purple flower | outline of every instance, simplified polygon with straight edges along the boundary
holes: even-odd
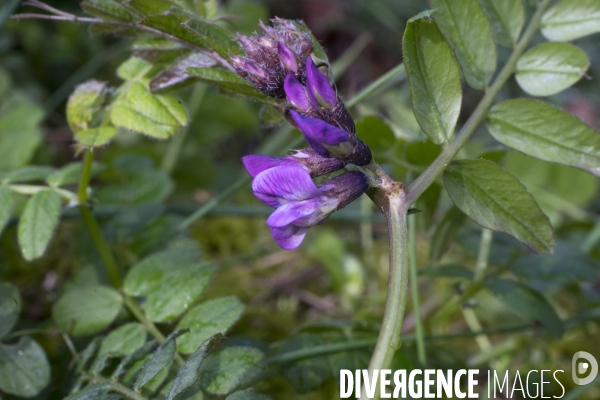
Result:
[[[275,157],[264,155],[249,155],[242,158],[242,161],[247,171],[252,177],[256,177],[260,173],[271,168],[285,166],[299,166],[308,172],[311,177],[316,177],[342,169],[346,165],[343,161],[333,158],[325,158],[320,156],[311,149],[296,150],[295,153],[284,157]]]
[[[306,84],[308,96],[314,108],[318,110],[322,107],[328,109],[333,109],[337,101],[337,96],[336,92],[332,87],[327,77],[317,68],[312,59],[313,58],[308,57],[306,63],[306,76],[307,74]]]
[[[282,67],[294,73],[298,73],[298,63],[295,55],[283,42],[277,42],[277,48],[281,63]]]
[[[270,228],[273,238],[283,249],[290,250],[297,248],[303,240],[308,228],[323,221],[332,213],[350,203],[362,194],[369,186],[368,179],[364,174],[355,171],[342,174],[325,182],[319,189],[312,180],[308,172],[301,167],[285,165],[267,169],[257,175],[252,184],[252,189],[256,197],[275,209],[266,222]]]
[[[293,106],[300,111],[306,113],[310,112],[312,108],[309,100],[307,96],[306,89],[293,74],[288,74],[284,82],[284,89],[287,99],[291,104]]]
[[[310,117],[304,116],[291,109],[290,114],[297,127],[304,135],[306,141],[316,153],[323,157],[330,158],[330,157],[342,159],[346,159],[354,152],[353,137],[345,131],[330,124],[322,120]]]

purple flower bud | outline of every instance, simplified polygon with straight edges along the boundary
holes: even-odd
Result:
[[[328,79],[315,65],[311,57],[307,57],[306,70],[307,78],[306,85],[309,98],[314,108],[318,110],[320,106],[327,109],[333,109],[337,101],[337,94],[330,84]]]
[[[298,80],[293,74],[288,74],[284,82],[284,88],[288,101],[296,108],[301,111],[305,113],[309,112],[312,108],[305,89]]]
[[[311,149],[304,149],[296,151],[293,155],[282,157],[275,157],[264,155],[249,155],[242,158],[243,163],[250,176],[255,177],[260,173],[271,168],[285,166],[299,166],[308,172],[311,177],[316,177],[342,169],[346,165],[343,161],[332,158],[325,158],[318,155]]]
[[[265,222],[271,229],[272,236],[281,247],[288,250],[297,248],[302,242],[308,228],[323,221],[332,213],[348,204],[362,194],[369,186],[367,177],[363,174],[356,171],[345,173],[327,181],[319,188],[314,183],[307,172],[302,168],[295,166],[278,166],[266,170],[258,174],[253,181],[252,189],[256,197],[276,209]]]
[[[353,141],[351,136],[343,130],[333,126],[319,119],[304,116],[291,109],[290,114],[297,127],[301,130],[304,135],[306,141],[317,154],[323,157],[330,158],[332,157],[344,160],[348,158],[354,151]]]
[[[265,36],[261,36],[258,40],[259,44],[263,46],[264,47],[270,48],[274,48],[275,47],[275,43],[271,40]]]
[[[244,70],[246,65],[246,61],[243,57],[237,56],[231,56],[230,59],[233,66],[236,70],[240,70],[242,71]]]
[[[298,63],[295,55],[283,42],[278,42],[277,47],[282,67],[286,69],[295,73],[299,72],[298,71]]]
[[[246,71],[252,76],[259,81],[262,81],[268,79],[268,75],[266,71],[251,61],[247,61],[246,64]]]
[[[257,58],[261,56],[262,51],[261,47],[256,40],[245,36],[239,36],[237,39],[240,43],[246,55],[252,58]]]

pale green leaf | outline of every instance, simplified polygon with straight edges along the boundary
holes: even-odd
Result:
[[[67,102],[66,113],[68,124],[72,131],[76,134],[81,131],[89,129],[99,122],[100,115],[102,107],[108,93],[106,83],[94,80],[90,80],[82,84],[78,85],[70,96]]]
[[[109,326],[117,316],[122,306],[122,296],[115,290],[111,288],[97,285],[98,286],[87,286],[73,289],[65,293],[57,302],[54,306],[52,312],[53,318],[60,330],[74,336],[81,336],[94,334],[100,332]]]
[[[264,366],[264,356],[262,352],[254,347],[228,347],[208,355],[205,359],[200,368],[200,381],[203,388],[210,393],[221,395],[227,394],[233,391],[236,387],[249,381],[261,372]]]
[[[216,334],[216,335],[208,338],[204,341],[198,347],[188,358],[177,374],[169,391],[168,395],[168,399],[171,400],[178,394],[194,385],[200,378],[200,367],[208,352],[223,336],[220,334]]]
[[[102,342],[98,355],[99,356],[105,355],[111,353],[117,355],[129,355],[142,346],[146,340],[146,331],[143,325],[134,322],[122,325],[109,334]]]
[[[483,227],[493,230],[508,233],[525,244],[535,252],[546,252],[551,251],[554,245],[554,238],[552,228],[548,219],[543,213],[534,199],[521,182],[498,165],[486,160],[459,160],[451,163],[444,174],[444,181],[448,192],[455,205],[468,216]]]
[[[176,353],[176,338],[186,332],[186,330],[176,330],[169,335],[165,340],[157,349],[149,360],[144,365],[140,374],[139,374],[133,389],[137,390],[145,385],[153,379],[157,374],[170,365]]]
[[[600,133],[590,128],[579,119],[556,108],[544,102],[527,99],[513,99],[494,105],[488,115],[488,128],[493,137],[505,145],[542,160],[575,167],[585,170],[600,177]]]
[[[404,62],[409,83],[414,114],[423,131],[429,139],[438,144],[450,142],[454,134],[454,130],[460,111],[462,95],[460,76],[460,71],[450,48],[434,22],[425,18],[408,20],[403,42]]]
[[[61,207],[61,198],[54,190],[41,190],[34,195],[29,199],[21,216],[18,227],[18,240],[23,256],[26,260],[31,261],[43,255],[54,233],[55,229],[59,222]]]
[[[495,279],[489,283],[489,287],[492,291],[510,310],[523,319],[527,321],[541,323],[547,331],[557,338],[561,337],[565,329],[564,324],[548,301],[538,292],[524,285],[510,280],[502,279]]]
[[[111,126],[101,126],[97,127],[79,131],[75,133],[75,138],[77,139],[78,143],[85,147],[93,148],[102,146],[106,144],[115,137],[118,132],[118,128]]]
[[[480,3],[491,24],[492,32],[497,43],[502,46],[512,48],[518,40],[525,21],[525,9],[521,0],[479,0]]]
[[[8,345],[0,344],[0,391],[10,394],[22,397],[33,397],[39,394],[50,382],[50,367],[45,353],[41,346],[29,337],[23,337],[15,344]]]
[[[542,32],[544,36],[550,40],[559,41],[569,41],[589,35],[600,31],[600,2],[596,0],[561,0],[545,12],[542,18]]]
[[[533,96],[548,96],[556,94],[576,83],[585,73],[589,67],[590,63],[584,51],[570,43],[552,42],[537,46],[523,54],[519,59],[516,66],[516,80],[524,91]]]
[[[440,30],[454,51],[463,73],[466,82],[475,89],[485,89],[494,73],[496,68],[497,57],[495,44],[492,35],[490,23],[477,0],[430,0],[431,8],[435,9],[433,16]]]
[[[14,197],[10,189],[2,187],[0,187],[0,236],[8,223],[12,214],[13,209],[15,204]],[[0,337],[2,336],[0,333]]]
[[[212,336],[218,333],[225,333],[239,318],[244,310],[244,306],[235,296],[223,297],[209,300],[196,306],[186,313],[177,326],[178,329],[189,328],[190,333],[182,338],[178,341],[178,351],[184,354],[189,354],[196,350],[199,345]]]
[[[22,303],[19,291],[13,284],[6,282],[0,282],[0,339],[10,333],[17,322],[19,318]]]

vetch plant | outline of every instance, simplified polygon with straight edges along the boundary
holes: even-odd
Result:
[[[358,370],[367,366],[363,358],[342,359],[340,351],[370,349],[368,373],[389,368],[402,345],[402,329],[411,278],[412,321],[419,364],[428,364],[425,342],[436,338],[424,333],[459,309],[486,362],[494,349],[469,301],[482,292],[489,293],[527,324],[516,331],[542,328],[556,338],[590,316],[561,319],[552,304],[532,285],[527,284],[526,257],[535,257],[511,242],[514,254],[495,268],[488,268],[495,232],[506,233],[536,253],[571,254],[572,248],[557,242],[547,211],[551,199],[539,188],[531,188],[500,163],[508,148],[542,162],[579,169],[600,177],[600,133],[571,114],[539,99],[499,95],[513,76],[526,95],[540,97],[558,94],[584,77],[590,64],[585,52],[568,41],[600,31],[598,20],[578,17],[600,14],[599,4],[574,0],[535,0],[528,16],[521,1],[429,0],[430,9],[407,21],[402,43],[403,63],[345,102],[333,79],[334,69],[322,47],[303,22],[275,18],[253,36],[240,35],[219,20],[217,1],[83,0],[84,18],[33,0],[23,4],[48,12],[16,14],[13,19],[37,18],[90,24],[92,33],[133,37],[132,54],[115,72],[122,82],[117,88],[93,79],[77,86],[66,103],[67,120],[82,162],[63,167],[8,165],[0,175],[0,228],[10,223],[16,196],[26,196],[17,224],[17,238],[23,258],[29,262],[43,257],[68,208],[77,208],[110,280],[71,286],[52,304],[53,334],[61,336],[73,355],[73,380],[67,399],[122,398],[192,398],[265,399],[270,397],[254,393],[253,384],[279,371],[299,393],[313,390],[350,364]],[[223,92],[262,104],[261,115],[272,124],[286,122],[299,130],[308,147],[303,149],[298,138],[279,143],[276,134],[255,154],[246,154],[240,159],[251,179],[251,193],[270,208],[265,221],[275,242],[284,250],[300,249],[308,231],[367,194],[388,223],[389,271],[383,321],[365,337],[360,327],[340,323],[332,335],[320,334],[327,327],[307,328],[271,346],[259,346],[244,337],[228,341],[225,335],[242,316],[245,307],[235,295],[201,299],[219,269],[205,260],[189,232],[189,227],[250,181],[246,175],[184,219],[174,223],[163,213],[148,223],[145,208],[128,229],[135,234],[135,250],[119,257],[99,219],[95,202],[134,205],[163,202],[173,190],[171,167],[180,154],[193,114],[175,94],[179,88],[200,82],[220,88]],[[418,249],[413,214],[433,217],[444,186],[450,206],[443,214],[432,235],[429,258],[431,275],[466,279],[466,284],[438,307],[426,326],[423,322],[417,278]],[[38,344],[25,335],[18,343],[0,344],[0,391],[29,398],[42,392],[50,377],[46,357]],[[408,82],[412,113],[388,116],[415,125],[416,135],[402,135],[378,118],[355,120],[353,107],[404,74]],[[114,157],[107,166],[94,161],[100,151],[137,133],[159,140],[172,138],[159,172],[149,158]],[[481,227],[475,270],[438,264],[468,216]],[[20,313],[17,288],[3,283],[7,295],[0,294],[0,317],[10,323],[0,329],[0,340],[8,337]],[[504,149],[500,152],[479,152],[467,146],[474,133],[483,126]],[[482,94],[472,112],[461,119],[464,83]],[[350,308],[360,296],[362,277],[347,281],[332,273],[338,287],[359,286],[346,292]],[[585,266],[599,237],[596,222],[578,255]],[[557,200],[551,204],[561,213],[582,220],[590,213]],[[343,258],[343,276],[360,270],[352,258]],[[576,280],[594,280],[598,275],[581,266]],[[108,185],[92,190],[92,178],[101,174]],[[497,44],[511,52],[499,67]],[[36,127],[23,127],[31,141],[39,140]],[[30,379],[21,370],[35,364],[37,377]],[[89,338],[83,350],[73,344],[72,337]],[[550,41],[532,46],[539,32]],[[204,92],[193,90],[191,99],[198,103]],[[27,360],[11,356],[16,351],[26,351]],[[554,259],[544,259],[559,275]]]

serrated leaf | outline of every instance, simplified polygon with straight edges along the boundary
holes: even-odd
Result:
[[[423,131],[431,141],[439,144],[449,142],[454,134],[454,130],[460,111],[462,96],[460,77],[460,71],[451,50],[434,22],[427,19],[412,19],[408,21],[403,41],[404,62],[409,83],[414,114]]]
[[[548,96],[556,94],[576,83],[585,73],[589,67],[590,63],[584,51],[577,47],[567,43],[553,42],[551,43],[544,43],[529,50],[520,57],[516,66],[516,80],[524,91],[533,96]]]
[[[271,396],[264,395],[266,394],[255,393],[253,388],[248,388],[248,389],[237,391],[227,396],[225,400],[272,400]]]
[[[187,72],[187,68],[206,68],[214,66],[216,62],[214,59],[200,53],[192,53],[181,57],[176,60],[166,69],[151,79],[150,86],[151,91],[161,91],[161,90],[177,88],[186,83],[191,77]]]
[[[525,11],[522,0],[504,0],[500,1],[490,0],[479,0],[483,10],[490,21],[493,35],[497,43],[502,46],[512,48],[518,40],[525,21]]]
[[[0,236],[6,226],[10,220],[15,203],[13,194],[9,188],[0,187]],[[2,336],[0,333],[0,337]]]
[[[43,110],[37,105],[28,101],[24,101],[4,113],[0,113],[0,171],[13,170],[25,165],[29,162],[34,152],[41,143],[42,139],[42,134],[40,130],[39,125],[44,116]]]
[[[221,334],[216,334],[203,341],[200,345],[188,358],[177,374],[169,391],[168,395],[168,399],[171,400],[178,394],[195,384],[200,378],[200,367],[205,358],[210,350],[214,345],[218,341],[223,337]]]
[[[44,179],[55,171],[55,169],[51,167],[47,166],[35,166],[31,165],[4,173],[0,173],[0,181],[5,184],[14,183],[21,183],[26,182],[43,180]]]
[[[210,393],[221,395],[227,394],[233,391],[236,387],[249,381],[261,372],[264,366],[264,354],[259,350],[255,348],[234,346],[236,347],[228,347],[208,355],[205,359],[200,368],[200,381],[203,388]]]
[[[600,31],[600,2],[593,0],[561,0],[545,12],[541,21],[543,35],[550,40],[559,41],[569,41],[589,35]]]
[[[190,333],[177,342],[178,351],[184,354],[190,354],[202,343],[209,338],[218,333],[224,333],[239,319],[245,308],[243,304],[234,296],[224,297],[209,300],[198,305],[187,312],[177,326],[178,329],[189,328]]]
[[[182,314],[199,298],[216,270],[212,265],[205,263],[198,263],[199,254],[195,251],[168,250],[149,257],[133,266],[124,281],[124,291],[134,296],[147,295],[145,314],[154,321],[163,322],[171,321]]]
[[[122,325],[109,334],[103,341],[97,356],[99,356],[111,353],[117,355],[121,355],[125,356],[129,355],[142,346],[146,340],[146,329],[139,323],[132,323],[134,322]]]
[[[21,297],[18,288],[9,282],[0,282],[0,339],[10,333],[17,322],[21,311]]]
[[[436,263],[446,252],[450,246],[456,234],[463,223],[465,218],[465,214],[461,212],[458,208],[454,206],[449,209],[441,220],[436,226],[431,241],[430,251],[429,255],[431,262]]]
[[[27,261],[31,261],[43,255],[54,233],[54,231],[59,222],[61,207],[61,198],[54,190],[41,190],[34,195],[29,199],[21,216],[18,227],[18,241],[23,256]]]
[[[105,286],[96,285],[77,288],[71,290],[65,293],[57,302],[54,306],[52,311],[53,319],[61,331],[74,336],[81,336],[94,334],[100,332],[109,326],[117,316],[121,308],[123,299],[120,293],[113,289]]]
[[[85,147],[91,148],[98,147],[105,145],[109,142],[116,136],[118,132],[118,128],[111,126],[102,126],[94,128],[88,129],[76,132],[75,137],[78,143]]]
[[[32,397],[37,395],[47,386],[50,381],[50,367],[45,353],[41,346],[29,337],[25,336],[20,339],[16,344],[10,345],[0,344],[0,390],[6,393],[23,397]]]
[[[266,103],[273,104],[277,103],[275,99],[265,95],[260,92],[247,82],[232,72],[216,68],[188,68],[187,72],[194,77],[204,82],[221,87],[236,94]]]
[[[530,321],[537,321],[541,323],[547,331],[557,338],[562,336],[565,329],[562,320],[559,318],[554,309],[540,293],[524,285],[510,280],[502,279],[496,279],[487,284],[493,293],[513,312],[525,320]]]
[[[101,17],[103,19],[118,21],[133,21],[133,17],[127,9],[117,1],[113,0],[84,0],[81,4],[82,9],[90,15]]]
[[[495,44],[493,40],[490,24],[477,0],[430,0],[431,8],[435,9],[433,16],[440,30],[454,51],[467,83],[474,89],[485,89],[494,73],[496,68],[497,56]]]
[[[200,17],[196,17],[188,20],[185,24],[185,26],[192,30],[196,35],[200,36],[206,47],[213,50],[221,56],[227,59],[232,55],[238,54],[242,54],[239,44],[233,40],[230,32],[222,27]]]
[[[79,181],[82,170],[82,162],[75,162],[67,165],[52,173],[46,177],[46,181],[50,186],[55,187],[59,187],[67,185],[76,183]],[[105,168],[101,163],[93,162],[91,170],[92,176],[96,175],[105,169]]]
[[[487,123],[488,129],[495,139],[506,145],[533,157],[546,161],[553,162],[582,169],[600,177],[600,133],[590,128],[579,119],[556,108],[544,102],[527,99],[513,99],[495,105],[488,114]]]
[[[534,199],[521,182],[499,166],[489,161],[483,160],[459,160],[451,163],[444,173],[444,182],[451,199],[457,207],[473,220],[485,228],[510,234],[536,252],[546,252],[551,251],[554,245],[554,238],[552,228],[548,219],[543,213]]]
[[[160,346],[159,346],[150,359],[142,368],[142,370],[133,388],[137,390],[141,388],[172,362],[176,352],[176,338],[181,335],[187,332],[187,330],[176,330],[170,334]]]

